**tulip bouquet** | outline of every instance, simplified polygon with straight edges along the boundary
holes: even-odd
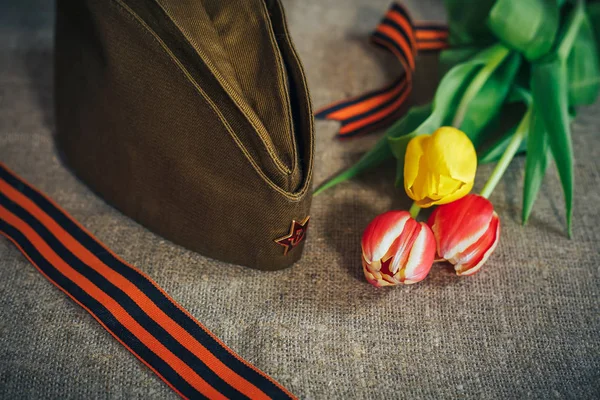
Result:
[[[600,87],[600,63],[598,50],[600,31],[600,2],[586,2],[582,0],[481,0],[475,3],[464,0],[445,0],[448,15],[450,48],[440,54],[440,63],[445,73],[430,104],[415,107],[388,129],[384,137],[353,166],[318,188],[315,195],[395,156],[398,163],[396,185],[403,186],[414,204],[410,211],[391,211],[378,216],[365,230],[362,241],[364,273],[368,281],[377,287],[418,282],[426,277],[435,259],[453,263],[457,275],[470,275],[478,271],[497,246],[501,223],[488,198],[514,156],[520,153],[526,154],[522,215],[523,223],[529,218],[550,158],[554,159],[564,192],[567,228],[570,237],[573,200],[573,153],[571,142],[570,122],[576,117],[576,106],[595,103]],[[471,194],[478,163],[496,163],[496,167],[479,195]],[[426,224],[416,221],[420,208],[436,207]]]
[[[362,240],[362,263],[365,276],[370,283],[377,287],[420,282],[427,276],[435,260],[451,262],[458,276],[471,275],[478,271],[497,246],[500,230],[500,220],[487,196],[491,191],[494,180],[484,190],[481,195],[469,194],[473,186],[477,165],[476,149],[466,134],[453,127],[441,127],[431,135],[419,135],[410,140],[406,149],[403,176],[404,187],[408,196],[415,201],[410,211],[390,211],[376,217],[365,230]],[[419,223],[416,219],[421,207],[430,207],[438,204],[426,224]]]

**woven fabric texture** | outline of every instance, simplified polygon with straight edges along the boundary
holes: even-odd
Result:
[[[528,227],[520,226],[523,158],[516,159],[491,197],[503,224],[499,248],[479,274],[460,279],[444,266],[435,266],[424,283],[406,287],[376,289],[364,282],[360,264],[360,233],[372,217],[391,208],[409,208],[402,191],[393,187],[394,165],[387,166],[314,198],[310,226],[302,260],[289,270],[261,272],[214,261],[177,246],[152,233],[110,207],[84,185],[62,164],[53,140],[52,57],[53,3],[45,0],[0,3],[0,160],[55,200],[115,252],[144,271],[227,344],[300,397],[310,399],[451,398],[567,398],[600,398],[600,270],[598,262],[600,237],[598,205],[600,201],[600,104],[582,109],[573,127],[576,183],[573,240],[566,239],[562,194],[555,169],[550,168]],[[44,279],[8,241],[0,238],[0,398],[27,398],[176,399],[176,395],[94,321],[92,317]],[[285,0],[292,37],[303,61],[315,107],[378,87],[397,75],[397,64],[390,55],[372,47],[366,39],[389,5],[387,0]],[[340,125],[334,122],[318,122],[316,128],[315,185],[353,162],[378,139],[377,134],[344,142],[333,139]],[[414,96],[428,97],[435,86],[430,56],[419,59]],[[441,1],[405,1],[416,19],[444,19]],[[481,187],[492,166],[481,166],[475,190]]]

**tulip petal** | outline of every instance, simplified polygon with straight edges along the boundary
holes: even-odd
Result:
[[[453,132],[453,128],[438,128],[432,135],[432,139],[427,144],[424,157],[427,159],[427,165],[426,170],[431,174],[436,174],[450,176],[450,171],[449,164],[453,162],[453,158],[457,155],[452,154],[453,145],[452,140],[453,135],[448,132]]]
[[[410,214],[406,211],[389,211],[378,216],[368,225],[363,234],[361,244],[363,256],[364,260],[369,264],[381,261],[389,252],[392,245],[401,234],[407,221],[410,219]]]
[[[363,272],[367,281],[377,287],[396,285],[403,283],[407,284],[419,282],[426,277],[434,261],[436,249],[435,239],[431,230],[426,224],[418,222],[405,211],[390,211],[375,218],[365,230],[361,243],[363,248],[362,261]]]
[[[477,158],[474,146],[468,137],[460,130],[450,127],[441,127],[430,136],[424,135],[418,136],[411,140],[406,149],[404,169],[404,185],[408,196],[414,200],[418,206],[423,208],[438,204],[446,204],[466,195],[472,189],[477,166]]]
[[[464,182],[455,179],[444,175],[440,175],[438,182],[438,186],[436,189],[437,198],[440,199],[451,195],[460,189],[464,184]]]
[[[379,277],[375,277],[370,271],[367,267],[363,267],[363,271],[365,275],[365,279],[372,285],[376,287],[392,286],[394,285],[390,283],[386,281],[384,281],[380,274]]]
[[[487,260],[496,248],[499,241],[500,231],[500,222],[497,214],[494,211],[493,217],[488,230],[486,232],[479,240],[461,254],[459,262],[455,264],[455,270],[458,276],[467,276],[476,273]]]
[[[477,166],[477,158],[475,149],[473,144],[466,134],[456,128],[450,127],[441,127],[434,132],[432,136],[432,140],[428,142],[428,147],[426,153],[430,171],[435,171],[441,175],[445,175],[457,180],[467,183],[474,180]]]
[[[390,286],[393,285],[384,280],[381,274],[377,272],[372,271],[369,267],[367,263],[363,261],[363,272],[366,279],[369,283],[376,287]]]
[[[409,257],[412,248],[420,230],[420,225],[414,218],[410,218],[406,223],[402,232],[400,235],[391,247],[394,255],[393,260],[390,265],[390,275],[395,276],[401,268],[403,269]]]
[[[450,203],[463,197],[469,193],[473,186],[473,182],[467,183],[456,181],[450,178],[445,177],[441,177],[440,182],[444,179],[454,183],[453,190],[444,190],[445,192],[431,194],[418,201],[417,200],[417,205],[422,208],[427,208],[436,205],[440,205]],[[450,188],[450,183],[445,183],[446,188]]]
[[[425,223],[419,223],[420,230],[419,231],[403,271],[403,284],[412,284],[423,280],[429,273],[434,262],[436,250],[436,244],[435,239],[431,230]]]
[[[457,190],[432,203],[432,205],[441,205],[451,203],[466,196],[471,190],[473,186],[474,182],[472,181],[468,183],[461,183]]]
[[[413,186],[414,186],[420,171],[424,171],[421,167],[421,160],[424,154],[426,145],[430,138],[430,135],[421,135],[412,139],[409,143],[406,150],[404,166],[404,184],[407,194],[414,200],[418,200],[418,198],[414,192]],[[421,187],[420,182],[419,183],[419,187]]]
[[[423,199],[427,197],[430,191],[430,187],[434,185],[431,174],[427,174],[427,162],[425,157],[421,157],[418,168],[419,172],[411,188],[413,192],[415,200]]]
[[[480,239],[487,230],[491,222],[494,211],[490,201],[478,195],[471,194],[453,202],[438,207],[432,214],[429,219],[428,224],[431,228],[436,240],[438,253],[443,259],[451,260],[456,258],[469,247]]]
[[[431,205],[435,205],[437,200],[432,199],[428,197],[424,198],[415,202],[420,208],[427,208],[433,206]]]

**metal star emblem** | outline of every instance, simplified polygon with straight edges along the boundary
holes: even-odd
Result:
[[[293,220],[290,230],[288,235],[282,237],[274,240],[277,244],[284,247],[284,256],[287,255],[288,251],[296,246],[301,243],[305,236],[309,221],[310,217],[308,215],[305,219],[300,222]]]

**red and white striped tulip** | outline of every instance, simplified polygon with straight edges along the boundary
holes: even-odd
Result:
[[[490,201],[483,197],[475,194],[470,194],[462,198],[436,208],[429,218],[428,223],[432,230],[436,240],[438,257],[446,260],[453,264],[457,275],[471,275],[478,271],[495,249],[498,243],[500,234],[500,221]]]
[[[436,245],[432,230],[424,223],[417,222],[407,211],[389,211],[378,216],[368,225],[363,234],[361,243],[362,249],[362,258],[363,270],[367,281],[377,287],[416,283],[422,280],[428,275],[435,258]]]

